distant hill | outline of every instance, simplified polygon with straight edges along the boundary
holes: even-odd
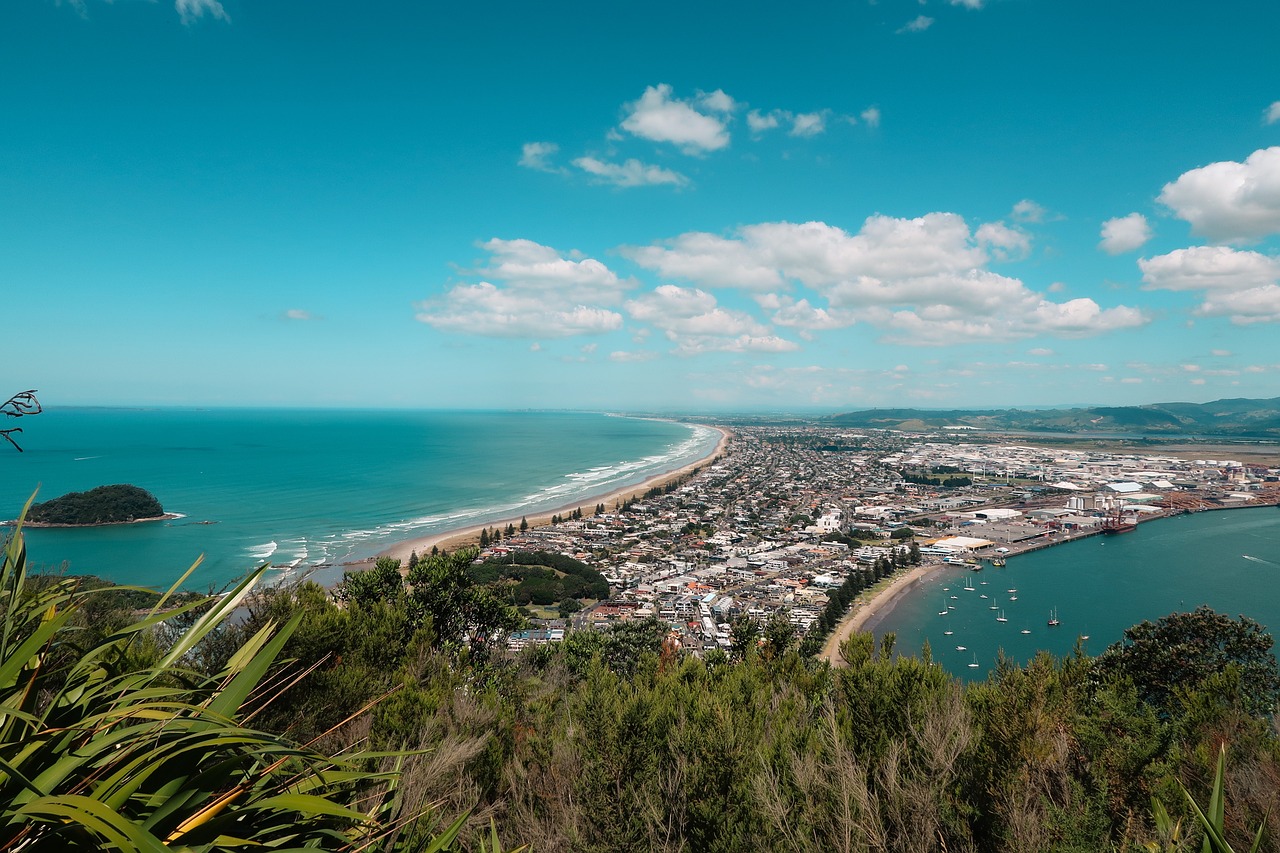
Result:
[[[32,505],[27,516],[27,522],[35,525],[82,526],[122,523],[163,517],[166,513],[158,500],[146,490],[132,485],[118,484],[98,487],[85,492],[72,492],[49,501]]]
[[[863,410],[830,416],[825,422],[840,426],[927,431],[953,427],[969,427],[985,430],[1008,430],[1062,432],[1134,433],[1156,436],[1199,435],[1244,438],[1280,438],[1280,398],[1264,399],[1236,398],[1204,403],[1173,402],[1138,406],[1116,406],[1038,410],[933,410],[900,408]]]

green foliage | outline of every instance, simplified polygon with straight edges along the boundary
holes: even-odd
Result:
[[[1234,849],[1227,839],[1227,826],[1225,816],[1224,773],[1226,754],[1226,744],[1220,746],[1208,807],[1203,810],[1184,786],[1182,791],[1205,835],[1202,846],[1202,853],[1234,853]],[[1259,824],[1250,849],[1251,853],[1260,850],[1266,824]],[[1157,800],[1154,805],[1158,807],[1160,812],[1164,811]]]
[[[98,487],[85,492],[72,492],[49,501],[31,506],[27,518],[32,523],[69,525],[88,525],[126,522],[163,516],[165,512],[158,500],[149,492],[139,487],[125,484],[118,484]]]
[[[553,604],[566,598],[603,600],[609,597],[609,584],[599,572],[582,562],[562,554],[543,551],[530,552],[518,551],[499,558],[491,558],[480,564],[470,567],[469,572],[475,583],[490,584],[514,578],[517,582],[510,594],[517,604],[533,603],[543,605]]]
[[[203,674],[188,665],[194,650],[247,598],[265,569],[259,569],[222,598],[193,601],[166,612],[162,609],[190,571],[146,615],[99,641],[82,647],[73,621],[98,590],[82,590],[71,579],[28,585],[25,547],[20,527],[6,544],[0,582],[0,848],[30,850],[244,850],[254,846],[359,850],[387,835],[395,775],[371,771],[365,763],[378,757],[355,750],[338,760],[250,725],[256,714],[280,695],[283,685],[275,676],[277,658],[299,622],[269,623],[246,639],[216,673]],[[155,643],[164,623],[204,607],[170,643]]]
[[[1168,714],[1181,692],[1194,691],[1209,678],[1221,672],[1229,665],[1239,666],[1241,673],[1244,708],[1255,715],[1274,713],[1280,693],[1280,678],[1272,650],[1273,640],[1258,623],[1244,616],[1234,620],[1202,605],[1192,612],[1171,614],[1154,622],[1144,622],[1125,631],[1123,640],[1109,647],[1096,661],[1095,670],[1101,679],[1125,678],[1132,681],[1141,699],[1163,713]]]

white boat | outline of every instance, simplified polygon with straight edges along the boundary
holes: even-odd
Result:
[[[976,654],[975,652],[973,662],[967,665],[970,668],[975,668],[979,667],[979,663],[977,661]]]
[[[1047,623],[1049,627],[1056,627],[1060,625],[1060,621],[1058,617],[1056,607],[1051,612],[1050,616]]]
[[[1005,615],[1003,610],[1000,610],[998,617],[997,615],[996,621],[1001,622],[1008,622],[1007,618]]]
[[[957,645],[956,648],[957,651],[962,651],[967,650],[967,647],[966,647],[962,645]]]

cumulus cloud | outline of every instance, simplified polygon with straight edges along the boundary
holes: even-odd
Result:
[[[504,240],[495,238],[482,245],[492,255],[489,264],[475,272],[500,284],[487,280],[472,284],[458,284],[441,295],[418,302],[416,319],[438,329],[494,337],[555,338],[612,331],[622,327],[622,314],[610,309],[635,282],[622,279],[595,258],[565,257],[552,248],[527,240]]]
[[[983,7],[985,0],[949,0],[951,6],[962,6],[968,9],[973,10],[981,9]]]
[[[551,159],[559,150],[559,145],[552,142],[529,142],[522,145],[522,156],[518,162],[520,166],[540,171],[553,172],[560,170],[551,163]]]
[[[1105,221],[1102,226],[1099,247],[1109,254],[1114,255],[1136,250],[1152,238],[1152,230],[1145,216],[1136,212],[1123,217],[1117,217]]]
[[[879,108],[875,106],[871,106],[864,110],[860,115],[861,119],[870,127],[879,127],[881,120],[881,112]]]
[[[230,23],[230,18],[219,0],[175,0],[175,9],[178,13],[183,23],[189,25],[202,18],[207,13],[210,17]]]
[[[1048,348],[1038,347],[1027,350],[1028,355],[1040,357],[1045,357],[1055,355],[1054,350]]]
[[[590,175],[599,182],[621,187],[628,187],[662,185],[683,186],[688,183],[688,179],[680,173],[654,165],[645,164],[633,157],[620,164],[603,161],[593,157],[585,156],[574,160],[573,165]]]
[[[753,109],[747,113],[747,124],[753,134],[759,134],[767,130],[776,129],[779,125],[783,117],[782,112],[777,110],[766,113]]]
[[[727,113],[732,113],[738,106],[736,101],[722,90],[718,89],[713,92],[707,93],[700,93],[697,102],[703,108],[714,112]]]
[[[1222,246],[1203,246],[1176,250],[1165,255],[1139,260],[1145,288],[1178,291],[1201,291],[1202,301],[1195,313],[1204,316],[1228,316],[1236,325],[1280,321],[1280,260],[1257,252],[1237,250]]]
[[[1030,238],[1024,231],[1006,226],[1001,222],[983,224],[977,229],[975,236],[978,243],[986,245],[997,260],[1013,260],[1025,258],[1030,253]]]
[[[777,315],[775,322],[805,328],[832,326],[855,315],[893,332],[903,343],[935,343],[1027,337],[1038,334],[1076,337],[1145,324],[1142,312],[1123,306],[1105,309],[1089,298],[1053,303],[1020,282],[984,268],[992,259],[1027,250],[1029,239],[1020,231],[992,222],[973,233],[960,215],[932,213],[912,220],[873,215],[855,235],[822,222],[772,222],[741,227],[730,237],[692,231],[658,245],[622,248],[622,253],[641,266],[706,287],[733,287],[768,294],[757,301]],[[781,294],[800,286],[812,289],[826,304],[808,299],[787,301]]]
[[[764,294],[755,298],[763,310],[771,312],[771,322],[780,326],[796,328],[806,331],[817,331],[848,327],[856,323],[856,318],[852,313],[831,309],[813,307],[807,299],[802,298],[797,300],[790,296],[775,294]]]
[[[1254,151],[1244,162],[1222,161],[1188,171],[1164,186],[1158,200],[1173,210],[1178,217],[1190,223],[1192,230],[1214,242],[1227,243],[1252,242],[1271,234],[1280,233],[1280,146]]]
[[[1271,104],[1264,113],[1264,123],[1269,125],[1280,122],[1280,101],[1276,101]]]
[[[282,313],[281,318],[290,321],[309,321],[319,319],[318,316],[307,310],[299,308],[291,308]]]
[[[824,114],[819,112],[795,114],[791,119],[793,125],[788,135],[800,137],[811,137],[823,133],[826,129],[826,123]]]
[[[926,30],[934,23],[934,19],[922,14],[913,19],[896,31],[897,34],[922,32]]]
[[[698,153],[722,149],[729,144],[730,137],[723,119],[700,112],[689,103],[672,97],[672,87],[666,83],[647,87],[641,98],[627,106],[628,114],[622,122],[622,128],[633,135],[650,141],[672,143],[688,153]]]
[[[1045,220],[1047,212],[1043,206],[1030,199],[1022,199],[1014,205],[1011,212],[1011,216],[1016,222],[1029,223],[1039,223]]]
[[[720,307],[713,295],[697,288],[684,288],[673,285],[664,285],[625,303],[625,309],[634,320],[647,323],[664,331],[666,338],[674,344],[676,354],[687,355],[716,351],[731,352],[779,352],[797,349],[799,345],[770,334],[767,328],[744,312]]]

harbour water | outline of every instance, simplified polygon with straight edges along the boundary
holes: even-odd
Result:
[[[1280,631],[1280,509],[1264,507],[1199,513],[1145,522],[1132,532],[1113,536],[1095,536],[1011,558],[1003,569],[988,567],[976,573],[949,568],[925,581],[901,599],[874,627],[875,634],[896,631],[899,652],[917,654],[927,640],[935,660],[961,679],[984,679],[1000,654],[1024,664],[1041,648],[1059,656],[1070,654],[1081,636],[1085,651],[1095,655],[1122,638],[1123,630],[1135,624],[1206,604],[1229,616],[1247,615],[1275,632]],[[1054,613],[1061,622],[1055,628],[1046,624]]]
[[[665,421],[583,413],[537,412],[454,412],[291,410],[93,409],[52,409],[22,422],[24,454],[0,446],[0,518],[14,518],[37,486],[40,500],[113,483],[132,483],[153,492],[167,510],[184,516],[170,521],[90,528],[28,530],[28,557],[35,566],[103,576],[120,583],[167,586],[202,554],[205,559],[189,585],[197,589],[217,588],[266,560],[286,571],[365,558],[400,540],[550,509],[639,482],[707,454],[720,437],[714,429]]]

